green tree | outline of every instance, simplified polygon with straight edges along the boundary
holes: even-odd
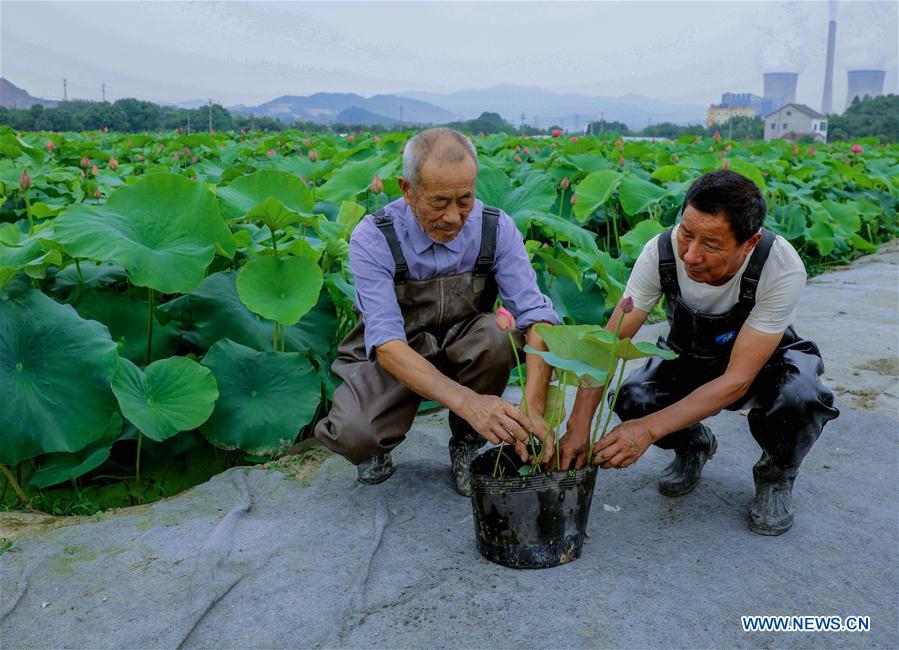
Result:
[[[849,140],[862,137],[877,136],[884,142],[893,143],[899,141],[899,95],[890,95],[865,99],[854,98],[851,104],[841,116],[833,115],[828,118],[828,141]]]

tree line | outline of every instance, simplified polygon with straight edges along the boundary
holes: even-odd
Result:
[[[310,121],[286,122],[275,118],[233,114],[219,104],[190,109],[159,105],[148,101],[126,98],[114,102],[66,101],[51,109],[37,104],[28,109],[10,109],[0,106],[0,123],[21,131],[85,131],[106,129],[121,132],[150,132],[162,130],[205,131],[231,131],[246,130],[279,131],[287,129],[298,129],[308,132],[349,132],[358,131],[381,132],[418,128],[410,124],[390,126],[342,123],[326,124]],[[874,135],[889,143],[899,141],[899,94],[872,98],[854,99],[843,115],[829,116],[829,140],[847,140]],[[761,140],[764,136],[763,118],[739,116],[725,124],[708,127],[697,125],[684,126],[668,122],[649,125],[639,130],[632,130],[624,123],[616,121],[595,121],[588,124],[584,131],[589,134],[611,133],[673,139],[685,135],[712,136],[716,130],[724,137],[737,140]],[[551,132],[559,127],[540,129],[527,125],[515,126],[494,112],[485,112],[475,119],[450,123],[445,125],[469,133],[504,133],[528,136]]]

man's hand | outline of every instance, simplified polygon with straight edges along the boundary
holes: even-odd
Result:
[[[532,426],[528,417],[517,407],[496,396],[472,393],[462,408],[457,411],[458,415],[463,418],[480,434],[491,443],[496,444],[503,442],[514,445],[516,452],[523,461],[527,462],[529,455],[527,447],[528,439],[528,431]],[[541,441],[545,435],[545,426],[542,431],[534,433]]]
[[[554,456],[555,433],[553,429],[548,427],[542,415],[538,415],[531,411],[530,416],[531,425],[530,430],[536,438],[544,443],[543,451],[541,455],[540,462],[551,470],[550,462]]]
[[[643,422],[641,418],[622,422],[594,446],[592,463],[604,469],[615,468],[624,468],[634,463],[647,449],[652,444],[653,440],[649,427]]]
[[[561,470],[576,469],[581,469],[587,464],[588,458],[589,436],[589,431],[588,427],[578,426],[570,421],[565,436],[560,439],[560,460],[559,465]]]

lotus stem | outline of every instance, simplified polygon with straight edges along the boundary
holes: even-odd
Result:
[[[273,330],[273,351],[276,352],[278,351],[278,335],[279,325],[277,321],[274,321]]]
[[[138,505],[142,503],[141,496],[140,464],[142,441],[142,432],[138,430],[138,441],[136,457],[136,473],[135,477],[136,485],[136,493]]]
[[[601,439],[607,434],[609,425],[614,409],[620,389],[626,364],[624,360],[621,361],[616,388],[607,416],[600,439]]]
[[[552,420],[559,428],[561,425],[562,414],[564,413],[565,400],[567,389],[567,375],[563,372],[561,384],[561,398],[559,402],[556,415]],[[560,437],[556,431],[554,443],[555,447],[556,463],[558,471],[561,469],[559,456],[560,448]],[[556,423],[557,417],[559,421]]]
[[[23,505],[30,510],[34,511],[34,509],[29,498],[20,486],[18,482],[13,474],[6,465],[0,463],[0,470],[6,478],[8,482],[13,488]]]
[[[269,227],[271,234],[273,252],[276,257],[278,256],[278,252],[276,238],[274,229],[270,226]]]
[[[617,346],[619,334],[623,323],[624,314],[623,310],[620,314],[618,322],[614,333],[615,341],[612,348],[610,358],[610,363],[601,396],[598,415],[591,434],[590,441],[590,452],[597,441],[597,434],[604,410],[609,386],[610,379],[613,377],[618,365]]]
[[[23,191],[23,195],[26,207],[26,212],[29,224],[29,236],[32,235],[34,226],[32,213],[31,211],[30,202],[27,189]]]
[[[79,261],[76,257],[74,260],[75,263],[77,276],[79,281],[79,285],[82,285],[84,282],[84,280]]]
[[[148,310],[147,335],[147,348],[146,363],[148,366],[151,362],[152,346],[153,317],[154,299],[154,293],[152,288],[149,289]]]
[[[617,225],[617,218],[618,216],[617,211],[613,211],[613,215],[612,220],[614,236],[615,241],[616,245],[616,251],[620,254],[620,240]]]
[[[515,342],[511,330],[508,335],[516,362],[516,368],[522,399],[522,406],[526,417],[530,418],[526,394],[526,385],[521,373],[521,364],[516,343]],[[529,444],[531,448],[532,455],[535,463],[539,463],[537,453],[535,439],[530,429],[528,435]]]

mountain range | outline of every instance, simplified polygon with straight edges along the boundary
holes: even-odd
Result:
[[[239,105],[228,107],[231,113],[278,118],[288,122],[300,120],[330,124],[339,122],[347,124],[414,125],[442,124],[477,117],[484,111],[497,112],[514,126],[523,123],[540,128],[557,125],[568,131],[582,130],[589,122],[601,119],[623,122],[636,131],[650,123],[671,122],[681,124],[702,123],[706,108],[699,105],[687,105],[635,95],[613,97],[555,93],[536,87],[502,85],[488,88],[447,93],[410,92],[395,94],[381,94],[366,98],[354,93],[316,93],[308,96],[284,95],[256,106]],[[33,104],[55,106],[57,102],[34,97],[5,79],[0,78],[0,106],[28,108]],[[205,101],[197,99],[170,105],[182,108],[196,108],[206,105]]]

